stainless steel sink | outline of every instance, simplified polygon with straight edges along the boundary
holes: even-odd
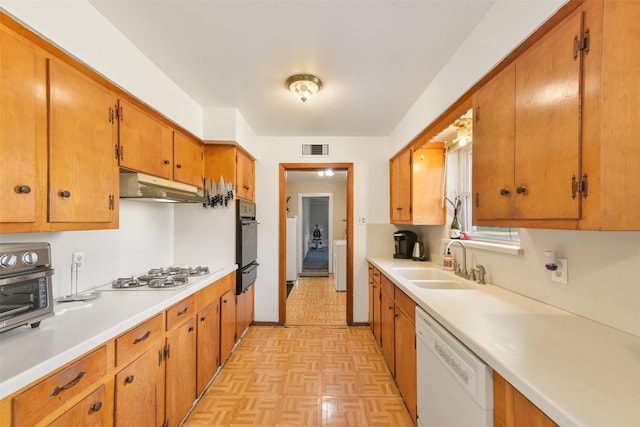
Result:
[[[410,281],[417,280],[428,280],[451,281],[456,281],[455,276],[451,273],[446,272],[436,268],[422,267],[395,267],[393,270],[399,275]]]

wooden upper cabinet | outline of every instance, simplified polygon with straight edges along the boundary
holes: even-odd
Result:
[[[0,29],[0,156],[3,160],[0,169],[0,223],[32,223],[36,221],[36,194],[39,189],[36,180],[36,119],[37,97],[36,58],[33,46],[22,40]]]
[[[444,143],[440,142],[428,143],[420,148],[412,152],[412,177],[411,181],[412,207],[412,223],[417,224],[440,225],[445,223],[445,210],[443,204],[444,168],[445,159],[444,152]]]
[[[118,215],[118,167],[114,152],[116,140],[115,127],[111,119],[114,99],[109,89],[55,59],[48,59],[49,129],[49,221],[53,223],[58,222],[80,222],[105,223],[117,221]]]
[[[255,200],[255,160],[240,148],[236,145],[224,144],[207,144],[205,147],[205,177],[211,179],[217,183],[222,176],[225,182],[231,182],[234,184],[237,198],[253,201]]]
[[[496,220],[505,225],[537,226],[523,221],[578,220],[581,214],[581,196],[572,193],[573,183],[581,180],[581,92],[583,51],[574,51],[574,40],[583,36],[583,15],[581,10],[576,10],[559,23],[474,94],[473,167],[473,216],[475,225],[497,225]],[[568,229],[576,226],[567,224]]]
[[[237,190],[238,197],[251,201],[255,200],[255,161],[247,155],[243,150],[236,150],[236,168]]]
[[[444,143],[425,143],[421,148],[415,149],[407,148],[398,154],[390,160],[390,218],[392,223],[403,224],[424,224],[433,225],[444,224],[445,218],[445,211],[442,204],[444,171]]]
[[[472,180],[474,199],[473,213],[474,225],[476,220],[493,219],[509,219],[514,217],[514,204],[515,190],[514,186],[515,148],[515,66],[511,64],[474,94],[473,157],[473,176]]]
[[[574,39],[580,39],[583,33],[582,10],[577,10],[554,28],[515,61],[515,142],[515,217],[522,219],[580,219],[580,197],[572,197],[572,178],[580,181],[581,131],[580,121],[582,52],[574,52]]]
[[[174,163],[173,180],[199,187],[203,187],[204,153],[203,145],[197,140],[190,138],[179,132],[173,131],[173,157]]]
[[[141,172],[167,179],[172,179],[174,170],[173,153],[173,132],[171,128],[126,99],[118,99],[118,105],[119,141],[118,146],[119,166],[134,171]]]
[[[406,149],[390,160],[390,219],[392,223],[411,223],[411,167],[412,157],[410,149]]]

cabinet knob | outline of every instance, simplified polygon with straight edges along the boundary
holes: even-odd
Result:
[[[177,164],[176,167],[177,169],[181,169],[182,165],[181,167],[181,164]]]
[[[31,190],[30,186],[26,185],[18,185],[20,186],[16,186],[15,189],[16,193],[23,194],[27,194],[31,192]]]
[[[126,377],[124,381],[125,381],[125,383],[129,384],[133,382],[134,380],[134,376],[132,375],[130,375]]]
[[[524,195],[526,195],[528,191],[526,187],[527,186],[518,186],[516,189],[516,193]]]
[[[168,160],[164,160],[163,164],[164,163],[166,165],[170,164],[170,161]]]
[[[59,193],[59,196],[63,198],[69,198],[71,197],[71,193],[69,191],[65,190],[61,190]]]
[[[510,190],[507,188],[502,188],[500,191],[500,195],[502,196],[506,196],[510,194]]]
[[[94,412],[98,412],[102,407],[102,402],[100,401],[97,402],[91,405],[90,409]]]

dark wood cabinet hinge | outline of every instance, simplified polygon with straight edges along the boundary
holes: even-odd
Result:
[[[571,190],[572,196],[571,194],[572,199],[576,199],[577,193],[581,193],[583,198],[587,198],[588,194],[588,176],[585,172],[582,177],[582,180],[578,181],[575,175],[572,176]]]
[[[475,207],[479,207],[479,192],[476,192],[474,199]]]
[[[162,366],[161,365],[164,359],[163,352],[162,348],[161,350],[158,351],[158,355],[159,357],[158,362],[158,366]]]
[[[108,109],[108,119],[109,123],[114,123],[114,111],[110,106]]]
[[[480,120],[480,106],[476,107],[475,116],[475,121],[477,124]]]
[[[579,51],[584,51],[585,54],[588,54],[590,47],[590,30],[586,29],[582,38],[580,38],[576,35],[574,38],[573,51],[573,60],[577,60]]]
[[[115,196],[113,195],[109,195],[109,200],[108,202],[109,210],[115,210]]]

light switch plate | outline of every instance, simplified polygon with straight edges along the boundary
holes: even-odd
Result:
[[[557,258],[556,261],[558,265],[558,269],[551,272],[551,280],[558,283],[564,284],[568,284],[568,260],[565,258]]]

